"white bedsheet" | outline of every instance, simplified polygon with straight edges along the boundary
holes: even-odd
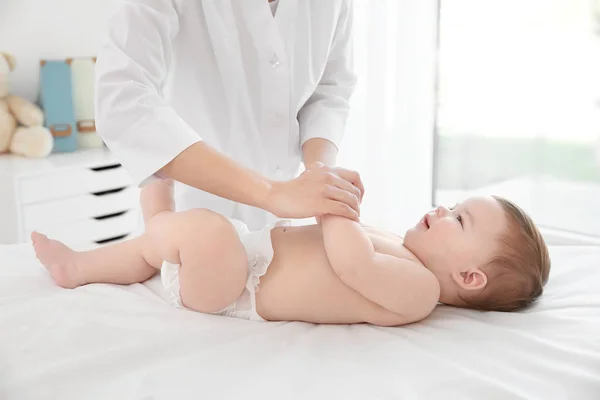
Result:
[[[531,310],[517,314],[484,313],[441,307],[425,322],[401,328],[381,328],[369,326],[319,326],[302,323],[261,323],[200,314],[171,307],[160,295],[160,283],[157,276],[147,283],[128,286],[90,285],[73,290],[64,290],[55,286],[46,272],[37,262],[28,245],[0,247],[0,399],[112,399],[356,399],[571,399],[575,400],[600,399],[600,248],[552,248],[553,269],[543,300]]]

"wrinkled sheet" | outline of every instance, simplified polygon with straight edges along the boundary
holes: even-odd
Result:
[[[556,247],[551,249],[553,268],[543,299],[531,309],[516,314],[484,313],[441,306],[424,322],[404,327],[382,328],[365,325],[347,326],[321,326],[304,323],[253,322],[171,308],[162,294],[158,275],[145,283],[126,286],[95,284],[68,291],[57,287],[35,258],[30,245],[0,246],[0,399],[154,399],[544,399],[600,399],[600,247]]]

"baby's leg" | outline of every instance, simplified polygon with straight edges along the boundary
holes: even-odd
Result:
[[[34,232],[31,237],[38,258],[48,270],[58,285],[67,288],[72,288],[89,283],[105,283],[128,284],[142,282],[152,277],[161,266],[162,260],[159,255],[150,244],[146,234],[131,240],[89,251],[78,252],[74,251],[58,241],[49,239],[44,235]],[[144,187],[141,192],[141,201],[145,224],[155,215],[163,211],[169,211],[173,210],[172,185],[170,181],[156,181]]]
[[[163,260],[180,265],[179,277],[182,301],[187,308],[202,312],[216,312],[234,302],[244,289],[247,278],[247,258],[245,250],[232,224],[225,218],[211,211],[199,209],[178,213],[171,211],[169,196],[145,196],[142,192],[142,205],[145,218],[146,232],[138,238],[90,251],[76,252],[57,241],[51,240],[40,234],[34,233],[32,237],[37,256],[60,286],[70,288],[89,283],[108,283],[127,284],[141,282],[152,276],[161,266]],[[157,182],[150,185],[153,193],[164,194],[165,182]]]
[[[161,261],[158,255],[149,244],[145,234],[134,239],[88,251],[74,251],[59,241],[50,239],[41,233],[33,232],[31,237],[38,260],[44,265],[58,285],[65,288],[72,288],[91,283],[102,283],[129,284],[142,282],[153,276],[161,265]]]
[[[173,264],[180,264],[179,274],[180,292],[183,304],[190,309],[207,313],[220,311],[238,298],[244,289],[247,278],[247,258],[245,250],[233,225],[223,216],[205,209],[195,209],[179,213],[166,211],[159,213],[150,219],[147,224],[147,234],[155,250],[160,254],[161,258]]]

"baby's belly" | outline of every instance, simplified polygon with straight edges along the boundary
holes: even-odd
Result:
[[[382,308],[369,301],[343,283],[332,270],[325,252],[321,231],[318,226],[306,226],[308,227],[277,228],[272,231],[273,246],[275,251],[274,258],[266,274],[261,279],[257,299],[257,311],[265,320],[296,320],[317,323],[355,323],[368,322],[388,312]]]

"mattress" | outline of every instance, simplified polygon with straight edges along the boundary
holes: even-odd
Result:
[[[365,325],[343,326],[296,323],[253,322],[174,309],[161,293],[158,275],[145,283],[126,286],[95,284],[68,291],[57,287],[35,258],[30,245],[0,246],[0,399],[270,399],[579,399],[600,399],[600,247],[555,247],[551,249],[553,267],[545,295],[532,309],[518,313],[486,313],[441,306],[424,322],[403,327],[384,328]]]

